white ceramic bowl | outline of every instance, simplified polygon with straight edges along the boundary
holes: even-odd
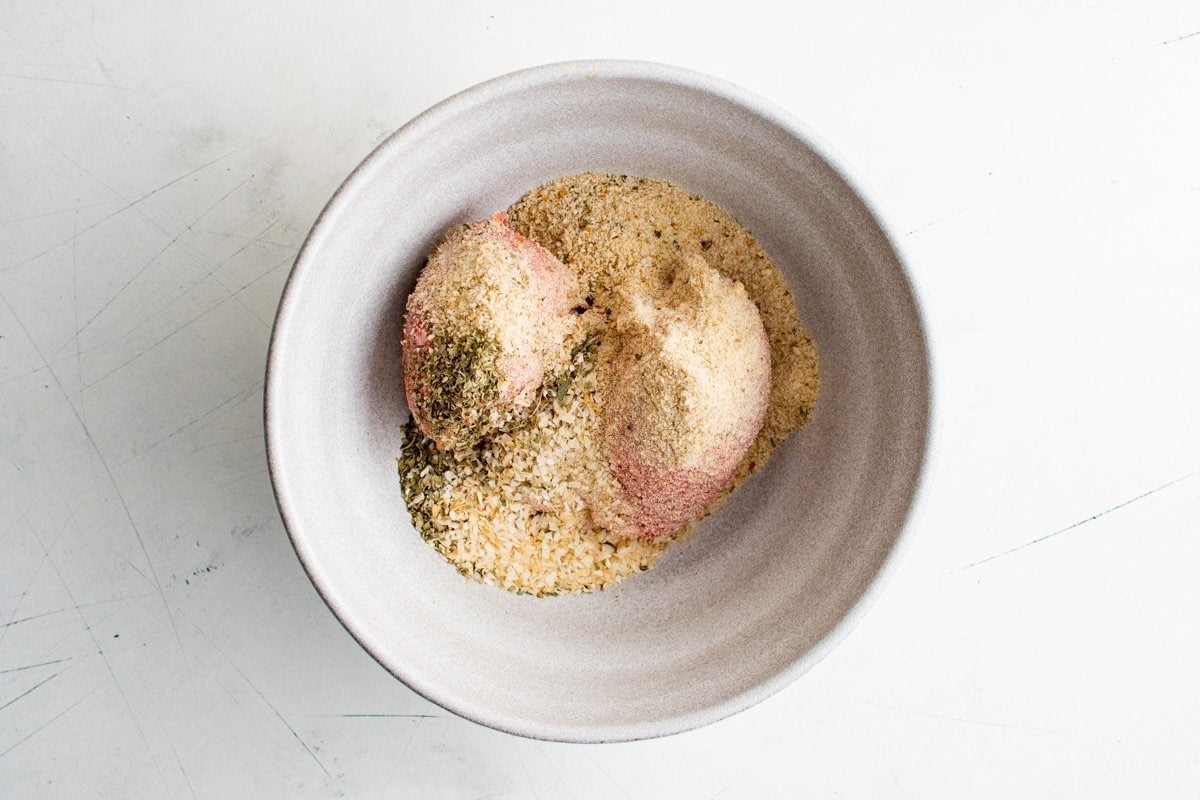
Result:
[[[302,563],[331,609],[366,650],[412,689],[459,715],[518,735],[568,741],[611,741],[666,735],[714,721],[762,700],[808,669],[848,632],[886,571],[906,526],[925,460],[930,419],[930,374],[920,314],[897,252],[841,163],[786,113],[730,84],[692,72],[648,63],[599,61],[547,65],[498,78],[451,97],[412,120],[377,148],[336,192],[309,235],[282,296],[271,345],[266,385],[266,427],[271,474],[282,516]],[[783,270],[819,349],[823,386],[814,419],[692,536],[666,554],[654,569],[594,595],[534,599],[465,580],[418,536],[403,503],[396,468],[406,410],[399,352],[403,308],[425,256],[440,233],[454,223],[486,217],[548,179],[588,169],[668,179],[715,202],[748,227]]]

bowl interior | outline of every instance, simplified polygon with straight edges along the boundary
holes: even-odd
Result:
[[[315,225],[284,293],[271,351],[267,392],[267,425],[272,475],[283,516],[304,565],[334,612],[369,652],[416,691],[467,718],[527,736],[586,741],[638,738],[675,732],[720,718],[764,697],[806,669],[839,637],[902,533],[923,462],[929,417],[929,374],[919,314],[899,260],[872,214],[849,184],[785,117],[734,88],[690,73],[642,64],[599,62],[541,68],[483,84],[428,111],[382,145],[347,181]],[[419,538],[402,501],[396,470],[405,409],[399,343],[404,303],[428,250],[445,227],[492,214],[545,180],[586,169],[668,179],[719,204],[749,228],[783,271],[819,349],[823,386],[814,419],[690,538],[668,552],[655,569],[595,595],[534,599],[467,581]]]

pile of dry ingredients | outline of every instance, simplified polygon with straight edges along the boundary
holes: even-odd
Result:
[[[601,446],[602,408],[596,356],[608,331],[608,312],[626,286],[667,288],[678,264],[694,254],[730,279],[742,283],[760,312],[772,351],[770,400],[763,427],[724,491],[709,505],[709,512],[742,480],[764,463],[777,445],[807,421],[818,393],[819,373],[815,348],[796,312],[793,299],[779,271],[744,227],[710,202],[663,181],[586,172],[556,180],[531,191],[508,209],[508,225],[545,247],[581,278],[593,309],[580,319],[586,333],[573,350],[569,367],[546,380],[533,413],[524,424],[496,433],[468,452],[441,452],[410,421],[399,466],[404,499],[420,534],[466,576],[514,591],[542,595],[603,589],[633,573],[651,568],[657,556],[687,531],[651,539],[617,536],[595,523],[591,508],[618,491]]]

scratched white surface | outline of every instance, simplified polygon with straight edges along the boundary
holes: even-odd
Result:
[[[313,797],[516,798],[1067,797],[1200,797],[1200,312],[1200,8],[1194,2],[733,4],[702,13],[693,3],[409,2],[326,3],[249,0],[173,3],[0,0],[0,798]],[[633,57],[672,62],[729,78],[789,108],[843,153],[873,189],[909,256],[928,315],[936,361],[940,437],[923,517],[897,576],[856,632],[815,670],[766,703],[707,729],[652,742],[580,747],[522,740],[465,722],[420,699],[381,670],[344,632],[304,577],[277,517],[266,474],[260,410],[264,360],[274,307],[295,252],[327,196],[374,143],[431,103],[474,82],[527,65],[578,57]]]

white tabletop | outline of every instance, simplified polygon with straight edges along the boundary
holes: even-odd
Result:
[[[556,798],[1196,797],[1200,792],[1200,207],[1200,6],[1186,0],[1138,3],[728,3],[704,10],[685,2],[308,2],[257,0],[170,3],[5,0],[0,7],[0,790],[2,798]],[[939,430],[926,501],[898,572],[856,631],[815,669],[766,702],[713,726],[662,740],[617,745],[565,745],[520,739],[466,722],[421,699],[381,669],[343,630],[304,576],[279,520],[266,472],[261,415],[264,361],[275,305],[300,243],[329,194],[375,143],[428,105],[468,85],[527,65],[583,57],[639,58],[679,64],[730,79],[788,108],[848,159],[871,189],[907,256],[931,326]]]

